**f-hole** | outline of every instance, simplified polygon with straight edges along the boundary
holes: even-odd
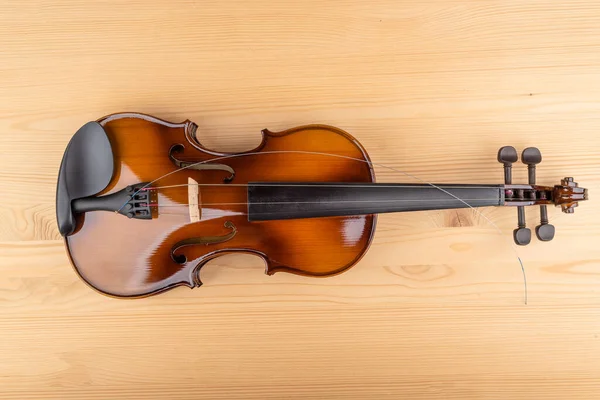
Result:
[[[215,163],[210,163],[210,159],[206,162],[198,164],[198,162],[183,161],[174,156],[175,154],[183,152],[184,148],[183,144],[175,144],[170,147],[169,153],[169,157],[174,164],[179,168],[183,168],[201,171],[212,170],[218,170],[228,172],[230,175],[222,180],[225,183],[229,183],[234,179],[235,175],[235,170],[231,167],[227,165],[223,164]]]
[[[171,257],[176,263],[181,264],[185,264],[187,261],[187,257],[183,254],[175,254],[176,252],[184,247],[198,245],[206,245],[222,243],[232,239],[237,233],[237,229],[234,224],[230,221],[225,221],[224,227],[231,230],[231,232],[227,234],[219,236],[205,236],[185,239],[176,243],[171,250]]]

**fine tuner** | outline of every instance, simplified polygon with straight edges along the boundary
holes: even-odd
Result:
[[[522,151],[521,160],[528,168],[528,185],[512,185],[512,164],[518,161],[518,155],[516,149],[511,146],[503,146],[498,152],[498,161],[504,165],[505,195],[505,201],[507,205],[517,205],[518,219],[518,227],[513,232],[514,241],[518,245],[528,245],[531,240],[531,231],[526,225],[525,206],[534,205],[540,205],[540,224],[535,229],[538,239],[545,242],[553,240],[555,233],[555,227],[549,223],[547,205],[552,204],[560,207],[564,213],[573,213],[578,205],[578,201],[587,200],[588,196],[587,189],[579,188],[577,184],[572,177],[566,177],[561,180],[561,184],[553,187],[545,187],[536,185],[536,165],[542,162],[542,156],[540,150],[534,147],[529,147]]]

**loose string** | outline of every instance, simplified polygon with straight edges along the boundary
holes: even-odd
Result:
[[[179,168],[163,175],[149,182],[141,187],[129,197],[132,198],[141,191],[148,188],[154,183],[171,175],[186,169],[199,165],[217,161],[255,155],[280,154],[299,154],[331,157],[362,162],[372,166],[384,168],[411,178],[422,183],[435,188],[452,197],[464,204],[478,215],[482,217],[504,237],[502,230],[483,213],[462,199],[439,186],[421,179],[413,175],[393,167],[378,163],[374,163],[368,160],[342,155],[319,152],[296,150],[274,150],[272,151],[263,151],[231,154],[193,163]],[[528,292],[526,274],[524,265],[519,255],[516,245],[512,242],[508,241],[519,263],[523,277],[524,287],[524,304],[528,305]],[[129,199],[116,211],[119,212],[128,204]],[[233,184],[223,184],[230,186]]]

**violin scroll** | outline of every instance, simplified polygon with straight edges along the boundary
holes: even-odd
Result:
[[[574,213],[574,209],[578,206],[578,202],[581,201],[588,200],[588,193],[587,189],[581,188],[579,187],[577,182],[575,182],[573,177],[566,177],[561,180],[561,185],[555,185],[554,190],[555,206],[561,206],[562,211],[566,213]]]

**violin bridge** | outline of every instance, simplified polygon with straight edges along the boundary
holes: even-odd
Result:
[[[199,222],[201,218],[201,211],[200,204],[201,204],[199,187],[197,181],[190,177],[188,177],[188,204],[190,221],[193,223],[195,222]]]

